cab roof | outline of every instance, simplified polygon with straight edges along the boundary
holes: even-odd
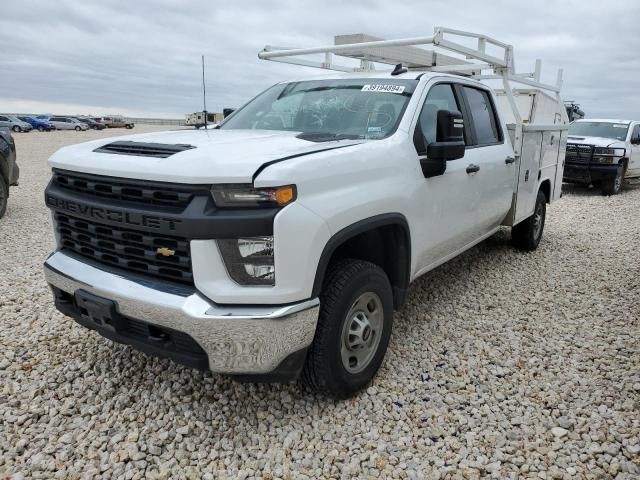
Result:
[[[341,79],[379,79],[392,80],[396,79],[415,80],[422,78],[428,79],[436,77],[445,77],[477,81],[471,77],[449,74],[445,73],[414,70],[410,70],[406,72],[396,75],[391,75],[391,71],[371,71],[347,73],[345,72],[334,72],[321,75],[317,75],[300,78],[292,78],[278,83],[286,83],[302,81],[315,81]]]

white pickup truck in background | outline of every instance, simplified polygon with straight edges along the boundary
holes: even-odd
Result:
[[[230,115],[217,129],[166,132],[98,140],[61,149],[50,158],[53,175],[44,197],[53,214],[58,249],[45,262],[45,275],[53,290],[57,309],[108,338],[181,363],[253,381],[288,381],[300,377],[312,389],[338,398],[354,394],[371,380],[382,362],[392,330],[393,311],[402,307],[412,281],[509,225],[515,246],[533,251],[542,238],[547,205],[560,197],[568,119],[559,94],[560,86],[540,83],[539,68],[532,74],[515,74],[512,47],[483,35],[437,28],[433,36],[389,41],[336,38],[336,45],[296,50],[265,48],[260,58],[336,70],[337,74],[278,83]],[[462,59],[415,47],[428,44],[466,57]],[[333,64],[333,54],[359,60],[359,66]],[[478,40],[475,50],[447,38],[458,36]],[[500,81],[504,90],[495,92],[480,80]],[[374,71],[374,63],[398,64],[394,70]],[[498,57],[486,53],[487,45],[504,53]],[[511,81],[528,87],[514,92]],[[322,54],[319,62],[300,57]]]
[[[564,172],[564,181],[568,183],[575,183],[589,185],[599,185],[606,196],[619,193],[623,185],[623,179],[640,178],[640,121],[608,119],[581,119],[570,124],[569,134],[566,152],[566,164]]]

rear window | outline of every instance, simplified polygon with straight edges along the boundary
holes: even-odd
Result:
[[[500,137],[496,121],[496,115],[489,95],[487,91],[465,86],[464,90],[472,119],[476,138],[476,144],[481,145],[499,143]]]

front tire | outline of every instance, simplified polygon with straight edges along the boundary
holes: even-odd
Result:
[[[40,132],[44,132],[45,130],[46,129],[42,126],[38,126],[37,129]]]
[[[77,126],[75,128],[76,131],[81,131],[82,130],[81,127]]]
[[[602,194],[607,196],[614,195],[620,193],[625,173],[625,166],[621,162],[618,166],[615,177],[610,178],[602,181]]]
[[[12,127],[12,131],[17,133],[22,131],[22,129],[19,125],[15,125]]]
[[[329,267],[320,297],[320,312],[315,336],[308,353],[301,377],[303,383],[316,392],[336,398],[348,398],[367,385],[377,372],[383,360],[392,330],[393,302],[391,285],[384,271],[376,265],[366,261],[351,259],[344,259],[332,263]]]
[[[547,199],[545,194],[539,189],[536,199],[533,215],[520,223],[512,227],[512,243],[516,248],[527,251],[532,251],[537,248],[542,237],[546,216],[546,205]]]

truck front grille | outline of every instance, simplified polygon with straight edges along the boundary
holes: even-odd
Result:
[[[185,284],[193,285],[193,278],[189,243],[186,239],[110,226],[56,212],[54,216],[55,228],[59,237],[59,245],[63,249],[98,262],[131,271]]]
[[[206,185],[194,185],[126,179],[117,177],[101,176],[54,169],[52,183],[62,189],[83,195],[85,197],[92,198],[110,199],[134,205],[142,205],[164,209],[171,208],[181,212],[196,194],[208,194],[210,187]]]
[[[565,160],[572,163],[590,163],[593,156],[594,151],[594,147],[589,145],[573,144],[568,143],[566,147]]]

